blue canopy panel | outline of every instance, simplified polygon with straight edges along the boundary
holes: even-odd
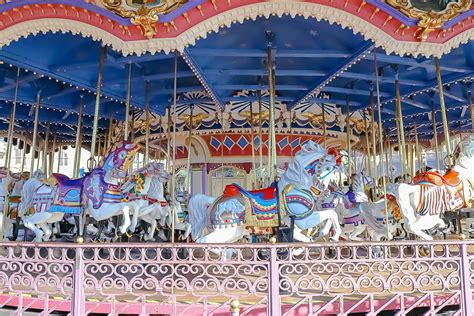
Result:
[[[376,102],[373,43],[348,29],[323,21],[285,16],[281,17],[271,16],[233,25],[196,42],[177,55],[177,91],[181,106],[192,105],[193,99],[181,97],[186,93],[205,90],[209,98],[195,102],[217,103],[216,109],[232,102],[256,96],[235,96],[242,90],[268,90],[267,61],[267,49],[271,47],[274,58],[277,100],[290,110],[305,102],[321,103],[323,94],[326,102],[339,105],[345,113],[347,101],[351,112],[369,107],[372,102]],[[17,65],[20,69],[17,118],[22,127],[30,129],[33,118],[31,106],[40,90],[41,122],[59,122],[59,131],[69,137],[73,136],[81,94],[84,101],[86,135],[90,133],[95,101],[100,43],[91,39],[69,34],[48,33],[19,40],[0,50],[0,60],[5,61],[0,66],[0,100],[10,102],[14,99]],[[125,56],[108,48],[104,66],[100,118],[100,128],[107,128],[109,118],[124,120],[127,90],[128,64],[132,65],[131,95],[132,105],[139,112],[145,108],[146,98],[145,87],[148,80],[151,86],[150,107],[152,112],[161,115],[165,114],[166,108],[172,104],[175,53]],[[380,72],[380,94],[385,129],[395,136],[395,79],[399,78],[406,129],[410,131],[413,119],[417,122],[421,134],[432,135],[432,129],[428,115],[433,108],[440,110],[434,61],[423,57],[418,58],[389,55],[377,48],[377,59]],[[451,130],[471,128],[467,107],[471,80],[474,75],[473,54],[473,43],[469,42],[441,58],[442,75],[445,86],[445,99]],[[10,103],[2,104],[1,117],[8,118]],[[436,120],[441,124],[439,111]]]

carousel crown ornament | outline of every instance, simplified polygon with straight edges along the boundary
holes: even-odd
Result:
[[[435,30],[443,27],[445,23],[471,8],[472,0],[446,0],[434,1],[412,0],[384,0],[390,5],[409,17],[418,19],[418,32],[417,39],[425,42],[430,33]]]
[[[169,13],[189,1],[185,0],[109,0],[102,0],[102,3],[107,9],[112,11],[122,17],[130,19],[131,23],[137,26],[141,29],[143,35],[149,39],[151,39],[157,32],[156,27],[155,26],[159,19],[159,15]]]

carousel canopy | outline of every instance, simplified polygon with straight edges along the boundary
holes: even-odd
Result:
[[[15,131],[32,131],[35,106],[38,97],[40,106],[40,132],[44,131],[47,122],[51,123],[56,134],[72,141],[76,132],[77,115],[80,104],[84,104],[84,135],[91,135],[101,46],[107,45],[100,102],[99,127],[104,132],[109,126],[108,119],[124,120],[129,69],[131,69],[131,108],[138,113],[146,108],[146,85],[150,84],[150,111],[156,115],[164,115],[173,102],[176,58],[176,70],[178,107],[198,106],[210,115],[223,110],[228,105],[255,101],[259,90],[268,91],[268,62],[275,68],[276,100],[282,106],[281,110],[304,112],[324,102],[340,108],[341,113],[362,111],[376,102],[374,50],[376,50],[384,131],[396,137],[396,81],[399,81],[403,115],[407,134],[411,133],[415,120],[422,139],[433,136],[432,110],[441,129],[440,103],[435,63],[429,52],[440,57],[441,72],[450,129],[456,131],[470,129],[469,101],[474,70],[474,45],[467,34],[471,21],[471,10],[466,9],[431,31],[417,27],[418,20],[402,14],[387,2],[374,1],[325,5],[313,1],[287,6],[257,1],[167,1],[175,5],[162,10],[154,27],[134,23],[109,5],[110,1],[49,1],[17,0],[0,5],[1,16],[0,85],[0,129],[6,131],[13,101],[18,100]],[[141,6],[140,1],[123,1],[123,7],[131,11]],[[148,1],[147,11],[164,4],[159,1]],[[271,51],[272,60],[267,60]]]

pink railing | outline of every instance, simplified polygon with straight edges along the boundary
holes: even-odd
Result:
[[[0,306],[14,309],[14,313],[20,315],[28,309],[41,310],[45,316],[54,311],[83,315],[90,313],[120,314],[229,315],[231,302],[240,301],[240,315],[273,315],[346,314],[353,312],[376,314],[383,310],[396,310],[404,314],[416,308],[426,307],[432,315],[448,306],[457,310],[457,314],[472,315],[472,286],[474,282],[474,241],[439,241],[427,243],[409,241],[393,243],[283,244],[270,245],[260,244],[205,245],[201,244],[91,244],[78,245],[61,243],[0,243]]]

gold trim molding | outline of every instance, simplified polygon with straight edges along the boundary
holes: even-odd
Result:
[[[418,19],[417,39],[425,42],[431,32],[442,27],[446,22],[454,18],[464,12],[470,9],[473,0],[450,1],[442,11],[433,11],[435,10],[426,11],[413,5],[411,0],[385,0],[387,4],[393,7],[409,17]]]
[[[382,30],[375,27],[368,21],[342,10],[318,4],[301,2],[293,0],[284,3],[276,2],[266,2],[243,6],[220,13],[197,24],[173,38],[154,38],[149,40],[129,41],[123,40],[104,30],[86,23],[69,19],[59,18],[42,18],[20,22],[6,28],[0,32],[0,48],[19,40],[23,37],[34,36],[43,33],[64,33],[68,32],[73,34],[91,38],[96,41],[100,41],[105,45],[109,45],[113,50],[120,51],[125,56],[133,54],[141,55],[147,53],[155,54],[160,52],[169,53],[175,50],[182,52],[186,46],[194,45],[198,39],[207,37],[209,33],[218,32],[221,28],[228,27],[236,23],[242,23],[248,19],[254,20],[261,16],[268,18],[272,15],[280,17],[286,15],[294,16],[301,15],[306,18],[313,18],[319,21],[326,20],[331,24],[337,24],[344,28],[351,28],[355,34],[361,34],[365,39],[374,41],[376,46],[384,49],[387,54],[394,53],[400,55],[410,54],[415,57],[420,56],[428,57],[433,56],[440,57],[445,54],[474,38],[474,29],[467,30],[442,43],[438,43],[411,41],[403,41],[397,40]]]
[[[104,7],[122,17],[130,19],[131,23],[139,27],[143,35],[149,39],[153,38],[156,33],[157,35],[156,24],[159,19],[159,14],[166,14],[176,9],[189,1],[187,0],[165,0],[154,6],[148,6],[143,4],[136,8],[131,7],[123,4],[123,0],[101,0]]]

